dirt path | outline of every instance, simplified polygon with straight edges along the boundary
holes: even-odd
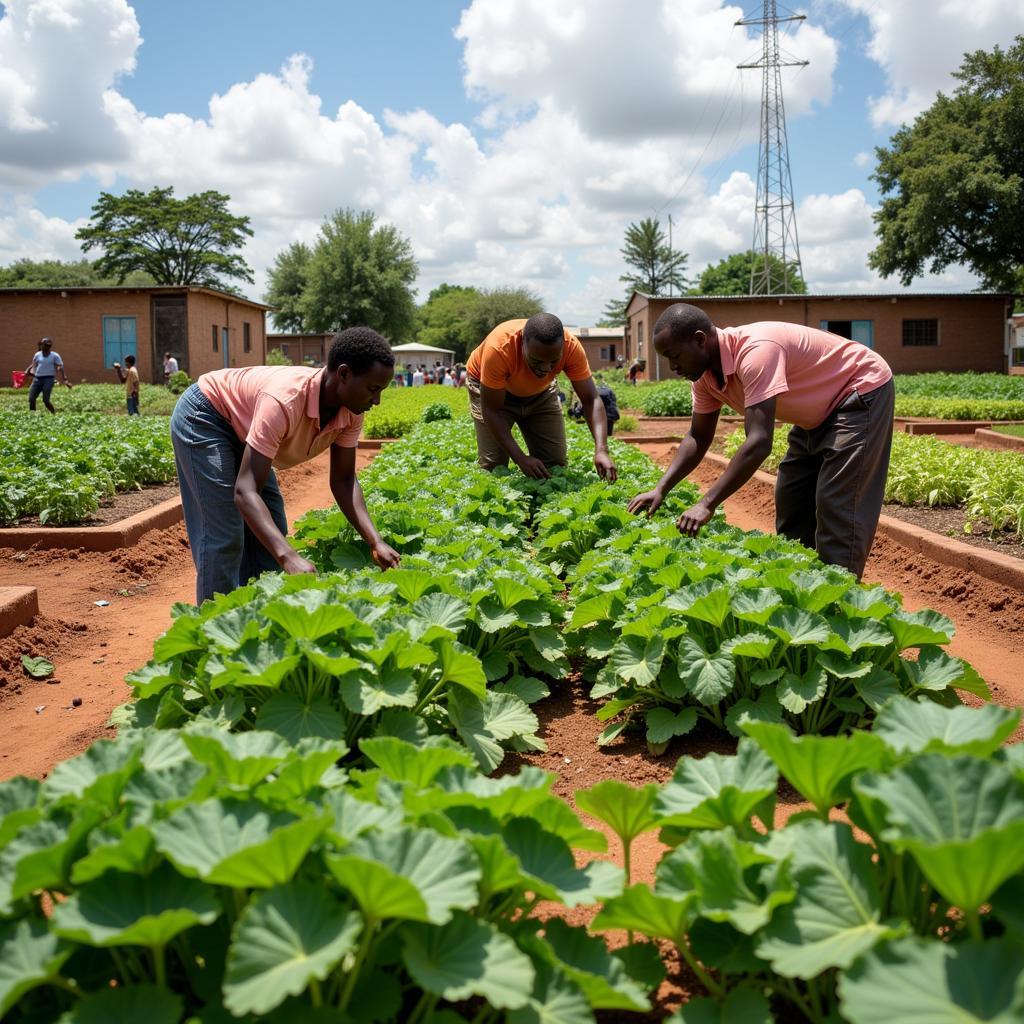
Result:
[[[123,676],[148,661],[155,639],[169,626],[171,603],[194,600],[195,575],[182,523],[169,529],[149,532],[132,548],[106,553],[59,550],[19,552],[0,548],[0,586],[27,585],[38,587],[41,614],[32,627],[22,627],[0,642],[0,778],[21,773],[41,777],[58,761],[78,753],[103,732],[111,710],[131,696]],[[309,509],[331,505],[326,456],[280,474],[280,481],[291,523]],[[33,681],[22,673],[20,654],[46,654],[56,665],[55,677],[47,682]],[[376,452],[359,452],[358,467],[365,467]],[[79,708],[69,706],[75,696],[83,699]],[[97,599],[111,602],[106,608],[94,605]]]

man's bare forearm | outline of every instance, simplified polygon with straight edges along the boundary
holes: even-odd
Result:
[[[371,547],[381,542],[381,537],[368,511],[360,484],[357,479],[332,482],[332,492],[340,509],[365,542]]]
[[[709,507],[716,508],[749,480],[764,461],[767,453],[762,444],[752,444],[748,441],[739,448],[730,460],[726,468],[715,482],[705,493],[702,500]]]
[[[584,414],[595,443],[595,451],[607,453],[607,415],[602,401],[599,398],[584,405]]]
[[[656,486],[656,490],[666,496],[679,482],[687,477],[701,462],[706,452],[706,448],[702,449],[692,434],[688,433],[680,443],[669,466]]]
[[[504,450],[508,454],[512,461],[518,463],[525,455],[513,436],[510,427],[504,418],[484,405],[482,409],[483,421]]]

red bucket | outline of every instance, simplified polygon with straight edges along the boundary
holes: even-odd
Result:
[[[23,386],[26,375],[24,371],[12,371],[11,375],[12,377],[12,386],[15,388],[19,388]]]

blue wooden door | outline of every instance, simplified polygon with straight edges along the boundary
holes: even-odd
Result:
[[[137,357],[136,317],[103,316],[104,367],[112,369],[114,362],[120,362],[123,367],[125,358],[129,354]]]

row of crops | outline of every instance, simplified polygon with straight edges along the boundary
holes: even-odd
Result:
[[[57,766],[43,783],[18,778],[0,785],[0,1016],[13,1021],[265,1021],[578,1023],[648,1012],[668,963],[685,962],[707,992],[672,1016],[676,1024],[723,1020],[1014,1020],[1024,1013],[1024,775],[1021,747],[1003,748],[1020,712],[961,706],[957,690],[988,696],[975,671],[945,650],[954,625],[936,612],[906,613],[895,595],[857,581],[794,544],[714,523],[699,539],[680,538],[670,520],[692,496],[684,485],[662,517],[634,520],[622,511],[625,495],[649,486],[658,472],[645,457],[616,443],[620,483],[600,484],[590,466],[585,433],[572,429],[570,467],[545,482],[478,471],[468,422],[428,423],[382,453],[363,477],[375,518],[404,565],[381,576],[336,512],[306,516],[297,541],[323,572],[319,576],[269,576],[196,609],[180,604],[150,663],[129,677],[138,698],[115,714],[120,734]],[[609,725],[601,741],[638,727],[655,751],[704,722],[740,736],[736,754],[681,758],[670,781],[636,788],[610,779],[575,795],[576,807],[606,824],[613,845],[552,792],[553,776],[528,766],[504,773],[508,756],[543,749],[537,711],[572,666],[585,675]],[[657,829],[665,846],[653,883],[631,877],[635,839]],[[784,779],[809,806],[787,817],[775,806]],[[562,919],[572,907],[593,907],[589,929]]]
[[[979,520],[986,523],[991,534],[1008,532],[1015,538],[1024,539],[1024,459],[1019,452],[981,450],[952,444],[928,435],[912,435],[895,432],[887,479],[885,500],[906,506],[953,507],[965,509],[967,528],[973,528]],[[774,436],[772,450],[763,467],[774,472],[787,452],[787,432],[777,430]],[[745,437],[743,430],[739,428],[727,438],[723,450],[729,457],[738,450]]]
[[[54,392],[53,403],[60,413],[94,413],[126,415],[124,384],[111,383],[86,384],[75,384],[72,390],[60,388]],[[140,383],[140,411],[142,415],[170,415],[178,396],[165,386]],[[0,388],[0,412],[10,412],[28,410],[28,387],[16,388]],[[37,404],[37,409],[42,410],[41,399]],[[112,380],[115,374],[111,371]]]
[[[43,524],[58,525],[79,522],[95,514],[101,502],[119,492],[175,479],[175,466],[166,418],[115,417],[92,414],[53,416],[38,414],[0,412],[0,525],[11,525],[23,516],[38,515]]]
[[[990,373],[929,373],[895,376],[896,396],[895,414],[900,417],[972,420],[1024,420],[1024,377]],[[687,380],[673,379],[636,387],[620,394],[620,405],[637,409],[648,416],[689,416],[692,411],[690,384]]]

